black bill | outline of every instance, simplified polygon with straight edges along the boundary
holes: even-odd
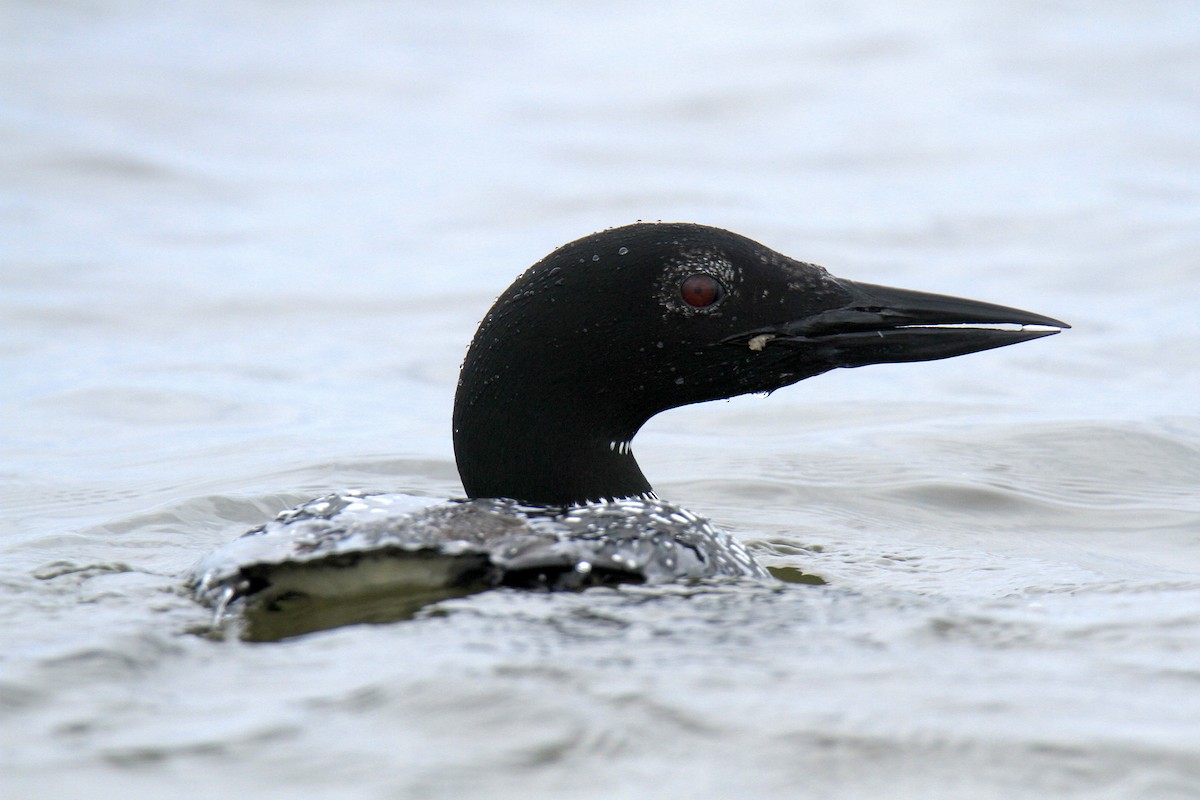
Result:
[[[936,360],[1004,346],[1052,335],[1071,327],[1060,320],[1015,308],[949,296],[840,280],[840,284],[852,295],[850,303],[769,329],[763,329],[738,337],[753,349],[782,346],[800,348],[832,367],[854,367],[872,364]]]

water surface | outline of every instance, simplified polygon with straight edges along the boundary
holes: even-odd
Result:
[[[162,797],[177,794],[338,797],[1194,797],[1200,794],[1200,314],[1200,16],[1191,2],[926,4],[892,9],[865,3],[603,4],[557,9],[534,3],[14,3],[0,11],[0,472],[0,748],[4,796]],[[729,527],[772,566],[820,575],[827,584],[677,586],[545,595],[498,591],[442,602],[405,624],[348,627],[265,646],[199,636],[209,615],[180,589],[182,575],[202,555],[287,506],[329,491],[357,488],[439,497],[460,493],[448,432],[456,370],[476,323],[513,276],[556,246],[597,229],[640,219],[688,220],[727,227],[853,279],[970,296],[1051,314],[1076,326],[1063,336],[947,362],[840,371],[776,393],[675,411],[651,421],[634,446],[658,492]]]

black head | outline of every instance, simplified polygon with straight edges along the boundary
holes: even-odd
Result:
[[[629,441],[648,418],[668,408],[747,393],[771,391],[840,366],[943,358],[1048,335],[1068,326],[1055,320],[1005,307],[840,280],[818,266],[796,261],[729,231],[693,224],[635,224],[594,234],[564,246],[529,269],[500,297],[481,324],[464,362],[454,409],[454,440],[459,472],[471,497],[508,497],[531,503],[564,504],[650,493],[650,488],[629,451]]]

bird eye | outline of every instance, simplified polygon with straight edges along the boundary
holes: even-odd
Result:
[[[710,275],[703,273],[697,273],[689,276],[680,283],[680,295],[687,304],[695,308],[705,308],[713,305],[725,297],[726,291],[720,281]]]

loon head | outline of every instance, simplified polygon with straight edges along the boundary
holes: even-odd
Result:
[[[696,224],[640,223],[593,234],[559,248],[523,273],[499,298],[480,325],[462,366],[453,415],[454,447],[460,475],[469,497],[503,497],[539,505],[564,505],[653,494],[629,448],[629,441],[651,416],[673,407],[754,392],[768,392],[838,367],[946,358],[1047,336],[1069,326],[1055,319],[1003,306],[839,279],[820,266],[793,260],[743,236]]]

